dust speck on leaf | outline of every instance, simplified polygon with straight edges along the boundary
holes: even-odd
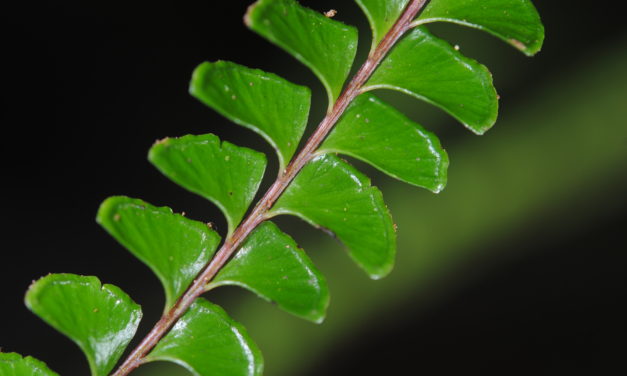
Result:
[[[523,43],[515,39],[510,39],[509,42],[517,48],[521,50],[525,50],[526,49],[526,45]]]
[[[324,15],[329,18],[333,18],[337,13],[337,10],[333,9],[328,10],[330,11],[324,12]]]

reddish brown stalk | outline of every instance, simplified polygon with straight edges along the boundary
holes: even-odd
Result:
[[[379,64],[398,40],[410,27],[412,21],[425,4],[427,0],[412,0],[408,5],[399,19],[371,54],[347,86],[332,108],[321,122],[302,149],[268,190],[252,211],[227,240],[205,269],[199,275],[185,293],[168,312],[164,314],[150,332],[132,352],[112,376],[125,376],[143,363],[144,358],[148,353],[187,310],[198,297],[204,293],[207,285],[236,251],[243,242],[258,225],[267,219],[267,214],[277,200],[304,166],[313,158],[314,153],[352,101],[361,93],[361,89],[373,73]]]

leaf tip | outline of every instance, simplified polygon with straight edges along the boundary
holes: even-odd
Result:
[[[254,12],[256,7],[260,5],[261,0],[259,0],[248,6],[247,10],[243,18],[244,23],[248,28],[252,28],[253,21],[252,18]]]
[[[198,99],[200,89],[200,85],[205,72],[210,69],[212,63],[205,61],[197,66],[193,71],[192,74],[188,89],[189,94],[194,97]]]
[[[368,276],[373,280],[379,280],[384,278],[391,273],[391,272],[393,268],[393,263],[389,263],[389,264],[382,267],[376,270],[370,271],[368,271]]]

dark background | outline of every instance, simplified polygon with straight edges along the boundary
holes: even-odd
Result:
[[[325,107],[320,85],[305,68],[246,29],[240,21],[249,1],[180,1],[163,4],[142,1],[114,2],[65,1],[13,4],[2,10],[3,72],[2,150],[4,192],[0,278],[3,294],[0,313],[0,345],[3,350],[36,356],[62,375],[87,374],[87,365],[77,348],[25,309],[21,299],[31,280],[55,271],[98,276],[123,288],[144,307],[145,317],[141,330],[146,331],[157,318],[162,302],[160,287],[147,268],[122,250],[93,220],[99,203],[109,195],[124,194],[185,212],[192,218],[215,222],[221,230],[226,224],[217,210],[163,178],[146,160],[147,150],[154,141],[163,137],[214,132],[222,138],[272,154],[272,150],[252,133],[232,125],[185,93],[191,70],[202,61],[223,59],[275,72],[295,82],[314,87],[313,124]],[[520,233],[492,246],[519,249],[521,256],[466,281],[414,319],[411,301],[398,305],[394,322],[378,329],[376,325],[336,341],[335,349],[297,374],[399,374],[406,367],[429,374],[477,371],[493,374],[562,374],[584,370],[597,373],[615,368],[625,371],[625,296],[626,289],[625,191],[603,201],[610,209],[574,233],[558,225],[535,224],[525,229],[541,236]],[[621,12],[610,6],[585,2],[535,1],[547,28],[545,49],[534,59],[525,59],[490,38],[491,48],[507,50],[501,55],[486,54],[483,60],[503,82],[503,107],[516,105],[516,101],[534,95],[537,86],[573,65],[584,71],[598,50],[618,44],[627,48]],[[318,11],[339,8],[339,19],[361,26],[363,38],[368,38],[365,21],[352,1],[301,1]],[[436,129],[450,151],[469,136],[459,126]],[[442,28],[442,33],[463,39],[464,30]],[[483,49],[468,39],[469,50],[482,57]]]

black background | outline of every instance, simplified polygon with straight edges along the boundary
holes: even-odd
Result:
[[[219,213],[194,196],[185,193],[162,177],[146,160],[146,152],[154,140],[169,136],[215,132],[226,138],[271,154],[269,147],[250,134],[240,141],[239,130],[185,94],[191,70],[202,61],[224,59],[275,72],[297,83],[308,85],[319,91],[321,87],[305,69],[249,31],[240,22],[249,1],[177,1],[166,5],[143,1],[111,2],[66,1],[13,4],[2,10],[3,38],[2,185],[4,189],[0,281],[2,287],[0,341],[3,350],[35,355],[63,374],[73,374],[77,362],[84,362],[79,352],[26,310],[21,301],[30,281],[50,272],[68,272],[98,276],[105,281],[114,281],[144,306],[145,322],[154,322],[161,302],[144,291],[160,289],[147,269],[123,252],[111,252],[116,245],[93,221],[99,203],[108,196],[121,193],[188,213],[191,218],[222,218]],[[617,367],[625,371],[625,283],[625,217],[619,209],[583,232],[531,244],[519,239],[518,246],[545,249],[490,274],[447,299],[416,323],[399,320],[397,329],[342,344],[333,357],[308,374],[349,375],[367,364],[361,375],[399,374],[404,367],[419,365],[421,372],[444,374],[465,371],[512,374],[530,373],[563,374],[577,370],[604,371]],[[583,2],[535,1],[547,28],[547,46],[527,74],[538,80],[561,71],[567,63],[588,59],[593,47],[618,43],[625,34],[620,12],[607,5],[597,7]],[[302,1],[317,10],[331,9],[334,1]],[[533,83],[520,79],[518,94],[533,89]],[[412,307],[404,307],[405,315],[409,320]],[[366,26],[362,18],[350,21]],[[357,14],[356,6],[345,6]],[[226,224],[215,219],[220,229]],[[415,338],[409,345],[402,339]]]

